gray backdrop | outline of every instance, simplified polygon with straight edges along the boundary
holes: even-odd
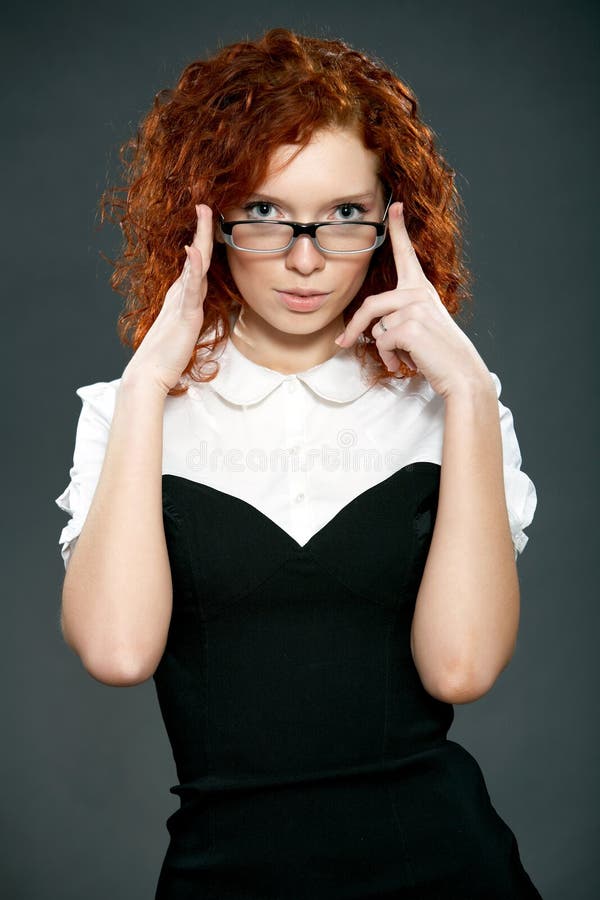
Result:
[[[22,3],[3,13],[3,156],[2,198],[5,376],[5,613],[1,883],[8,898],[122,898],[146,900],[152,895],[169,837],[164,822],[180,801],[168,792],[177,777],[151,680],[131,689],[115,689],[93,681],[61,638],[58,623],[63,567],[57,540],[66,518],[53,501],[67,484],[80,403],[75,387],[120,376],[129,355],[115,336],[120,299],[108,286],[109,268],[98,253],[115,253],[119,234],[110,225],[100,231],[95,211],[101,191],[117,174],[117,151],[162,87],[171,86],[185,64],[226,44],[279,24],[324,37],[339,37],[381,58],[417,92],[422,112],[454,169],[467,211],[466,248],[476,279],[473,319],[465,329],[503,385],[502,400],[512,409],[526,471],[537,485],[538,508],[519,567],[522,595],[519,640],[515,656],[492,690],[476,703],[458,707],[450,737],[467,747],[482,766],[493,804],[517,835],[523,862],[546,900],[582,900],[599,896],[598,843],[596,640],[599,633],[595,570],[597,371],[590,354],[598,332],[598,297],[592,277],[597,250],[598,10],[591,1],[482,4],[475,2],[276,2],[162,3]]]

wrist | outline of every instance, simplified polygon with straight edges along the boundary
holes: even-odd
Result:
[[[498,417],[498,400],[495,385],[490,375],[489,380],[475,381],[470,381],[462,383],[445,398],[446,414],[459,416],[463,422],[471,421],[483,424],[491,414],[494,420]]]
[[[466,403],[481,402],[488,398],[497,401],[497,395],[495,383],[489,370],[486,367],[483,372],[464,376],[458,378],[448,391],[444,398],[447,402]]]
[[[126,368],[121,378],[120,385],[120,389],[124,394],[140,396],[149,396],[163,402],[168,394],[168,392],[165,387],[159,384],[149,376],[146,372],[130,370]]]

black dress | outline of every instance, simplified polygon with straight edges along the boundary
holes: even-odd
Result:
[[[441,466],[430,462],[411,463],[356,497],[302,547],[256,507],[222,491],[178,475],[163,474],[164,522],[173,580],[173,610],[167,644],[154,679],[180,782],[169,790],[180,797],[180,807],[166,820],[170,837],[154,900],[349,900],[353,898],[405,898],[411,900],[522,900],[541,897],[522,866],[515,836],[493,807],[480,768],[472,755],[446,736],[453,719],[453,706],[433,698],[423,687],[410,652],[410,630],[415,601],[435,522]]]

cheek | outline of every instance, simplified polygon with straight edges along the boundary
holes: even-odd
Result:
[[[229,247],[226,255],[231,275],[239,290],[243,291],[245,286],[252,282],[252,267],[249,263],[249,260],[241,254],[234,253]]]
[[[372,254],[370,254],[365,258],[357,259],[350,261],[344,263],[344,275],[342,277],[349,283],[353,285],[361,285],[365,278],[369,268],[370,261]]]
[[[276,283],[273,260],[256,256],[237,253],[228,247],[227,259],[231,275],[240,293],[244,297],[261,296],[264,288],[272,283]]]

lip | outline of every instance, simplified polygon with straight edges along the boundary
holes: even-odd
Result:
[[[318,309],[323,303],[329,293],[316,292],[304,289],[298,289],[288,291],[290,292],[276,290],[276,292],[287,308],[298,311],[312,311]]]
[[[307,296],[324,295],[330,292],[322,292],[317,290],[297,287],[293,287],[288,290],[280,291],[280,293],[285,293],[289,295],[296,296]]]

